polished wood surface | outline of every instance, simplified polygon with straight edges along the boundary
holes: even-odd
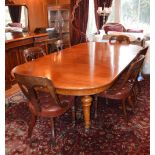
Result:
[[[90,43],[85,43],[74,46],[70,48],[65,49],[61,52],[55,53],[49,55],[32,62],[21,65],[14,68],[13,72],[35,76],[47,77],[47,78],[52,80],[59,93],[66,94],[68,90],[70,90],[69,94],[78,95],[83,95],[84,92],[80,93],[82,90],[85,91],[92,89],[102,89],[106,87],[112,83],[115,79],[125,68],[134,58],[138,52],[142,48],[135,45],[111,45],[107,43],[98,43],[92,42]],[[86,94],[92,95],[90,94],[94,94],[90,92]],[[39,70],[37,69],[39,65]]]
[[[59,52],[48,55],[40,58],[32,62],[27,63],[20,65],[16,67],[12,70],[12,76],[14,72],[15,73],[33,76],[42,77],[46,77],[51,80],[52,80],[55,87],[57,93],[61,94],[81,96],[85,96],[82,99],[82,103],[84,111],[85,126],[87,130],[90,126],[90,112],[91,98],[89,95],[95,94],[103,91],[111,86],[114,81],[119,75],[137,55],[139,51],[142,47],[134,45],[119,45],[121,44],[112,45],[108,44],[110,43],[92,42],[85,43],[79,44],[63,50]]]
[[[5,34],[5,44],[12,42],[23,40],[31,38],[33,38],[37,40],[37,38],[43,37],[47,37],[45,38],[48,39],[48,34],[46,33],[37,34],[35,33],[30,33],[16,32],[8,32],[6,33]]]

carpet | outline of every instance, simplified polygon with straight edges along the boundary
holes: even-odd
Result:
[[[6,155],[149,155],[150,153],[150,77],[146,76],[143,81],[140,82],[141,88],[141,92],[137,93],[134,112],[129,107],[127,112],[128,114],[128,123],[126,121],[121,108],[120,107],[120,103],[116,101],[109,100],[108,104],[105,103],[105,99],[99,97],[98,112],[98,116],[95,120],[92,106],[91,113],[91,128],[89,133],[84,133],[84,124],[82,110],[80,103],[76,105],[77,109],[77,118],[75,127],[72,126],[71,116],[71,112],[70,110],[66,113],[60,117],[55,119],[56,144],[54,146],[51,141],[51,135],[50,120],[45,118],[39,118],[33,131],[31,140],[31,144],[27,138],[28,124],[31,114],[27,106],[27,100],[21,92],[14,94],[14,96],[6,99],[7,103],[6,112],[5,111],[6,119],[6,128],[5,139]],[[16,102],[16,98],[18,99]]]

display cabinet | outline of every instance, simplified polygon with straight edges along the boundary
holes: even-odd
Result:
[[[53,43],[55,46],[58,40],[62,40],[63,46],[63,48],[69,47],[70,45],[70,6],[68,5],[61,5],[59,6],[48,6],[48,20],[49,28],[54,28],[56,31],[57,35],[55,35],[55,38],[51,38],[52,41],[53,39]]]

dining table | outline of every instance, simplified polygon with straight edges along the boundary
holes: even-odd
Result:
[[[62,50],[39,58],[33,61],[22,64],[13,68],[11,74],[14,75],[14,73],[30,76],[39,77],[45,77],[49,79],[53,82],[57,94],[76,96],[81,96],[81,102],[83,111],[84,119],[85,130],[87,131],[91,128],[90,111],[90,107],[92,103],[92,95],[102,92],[109,88],[113,83],[119,76],[128,66],[134,59],[142,48],[141,46],[134,45],[130,44],[126,45],[118,44],[111,44],[107,42],[88,42],[84,43],[81,43]]]

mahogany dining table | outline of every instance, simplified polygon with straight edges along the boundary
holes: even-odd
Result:
[[[86,43],[82,43],[65,49],[58,52],[53,53],[37,59],[33,61],[16,66],[12,71],[12,76],[14,73],[33,76],[38,77],[45,77],[53,81],[53,83],[56,89],[56,93],[66,95],[81,96],[81,101],[83,110],[85,126],[85,130],[88,131],[91,126],[90,115],[90,108],[92,101],[92,95],[99,93],[109,88],[121,73],[131,62],[142,48],[142,47],[135,45],[130,45],[112,44],[101,42],[88,42]]]

